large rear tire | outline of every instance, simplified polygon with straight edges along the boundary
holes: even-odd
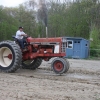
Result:
[[[20,65],[22,61],[22,55],[20,47],[15,43],[12,41],[2,41],[4,42],[0,42],[0,70],[8,73],[14,72],[21,67],[20,66]]]
[[[42,62],[42,58],[37,58],[33,60],[29,60],[22,62],[22,68],[25,69],[30,69],[34,70],[40,66]]]
[[[69,68],[69,63],[63,58],[56,58],[52,61],[51,66],[53,70],[56,74],[62,74],[67,72]]]

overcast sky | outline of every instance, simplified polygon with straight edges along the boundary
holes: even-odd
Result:
[[[29,1],[27,0],[0,0],[0,5],[2,5],[8,7],[15,7],[22,3],[26,2],[24,1]],[[63,0],[57,0],[61,2],[61,1],[65,1]],[[64,0],[67,1],[73,1],[71,0]],[[36,0],[34,1],[39,1],[37,0]]]
[[[22,3],[26,1],[27,0],[0,0],[0,5],[1,5],[9,7],[13,7],[17,6]]]

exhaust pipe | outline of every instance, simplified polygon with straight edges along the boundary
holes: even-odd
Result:
[[[46,38],[48,38],[48,27],[46,27]]]

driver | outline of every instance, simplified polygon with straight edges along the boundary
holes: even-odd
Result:
[[[27,36],[28,35],[23,32],[23,27],[19,27],[19,29],[16,33],[16,37],[18,41],[18,42],[22,49],[25,49],[24,45],[25,39],[24,41],[23,36]]]

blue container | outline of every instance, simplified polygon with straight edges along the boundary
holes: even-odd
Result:
[[[83,38],[78,37],[80,38],[76,37],[78,38],[74,37],[65,37],[63,38],[67,40],[66,45],[66,57],[71,58],[77,58],[81,59],[88,58],[89,54],[89,41]]]

